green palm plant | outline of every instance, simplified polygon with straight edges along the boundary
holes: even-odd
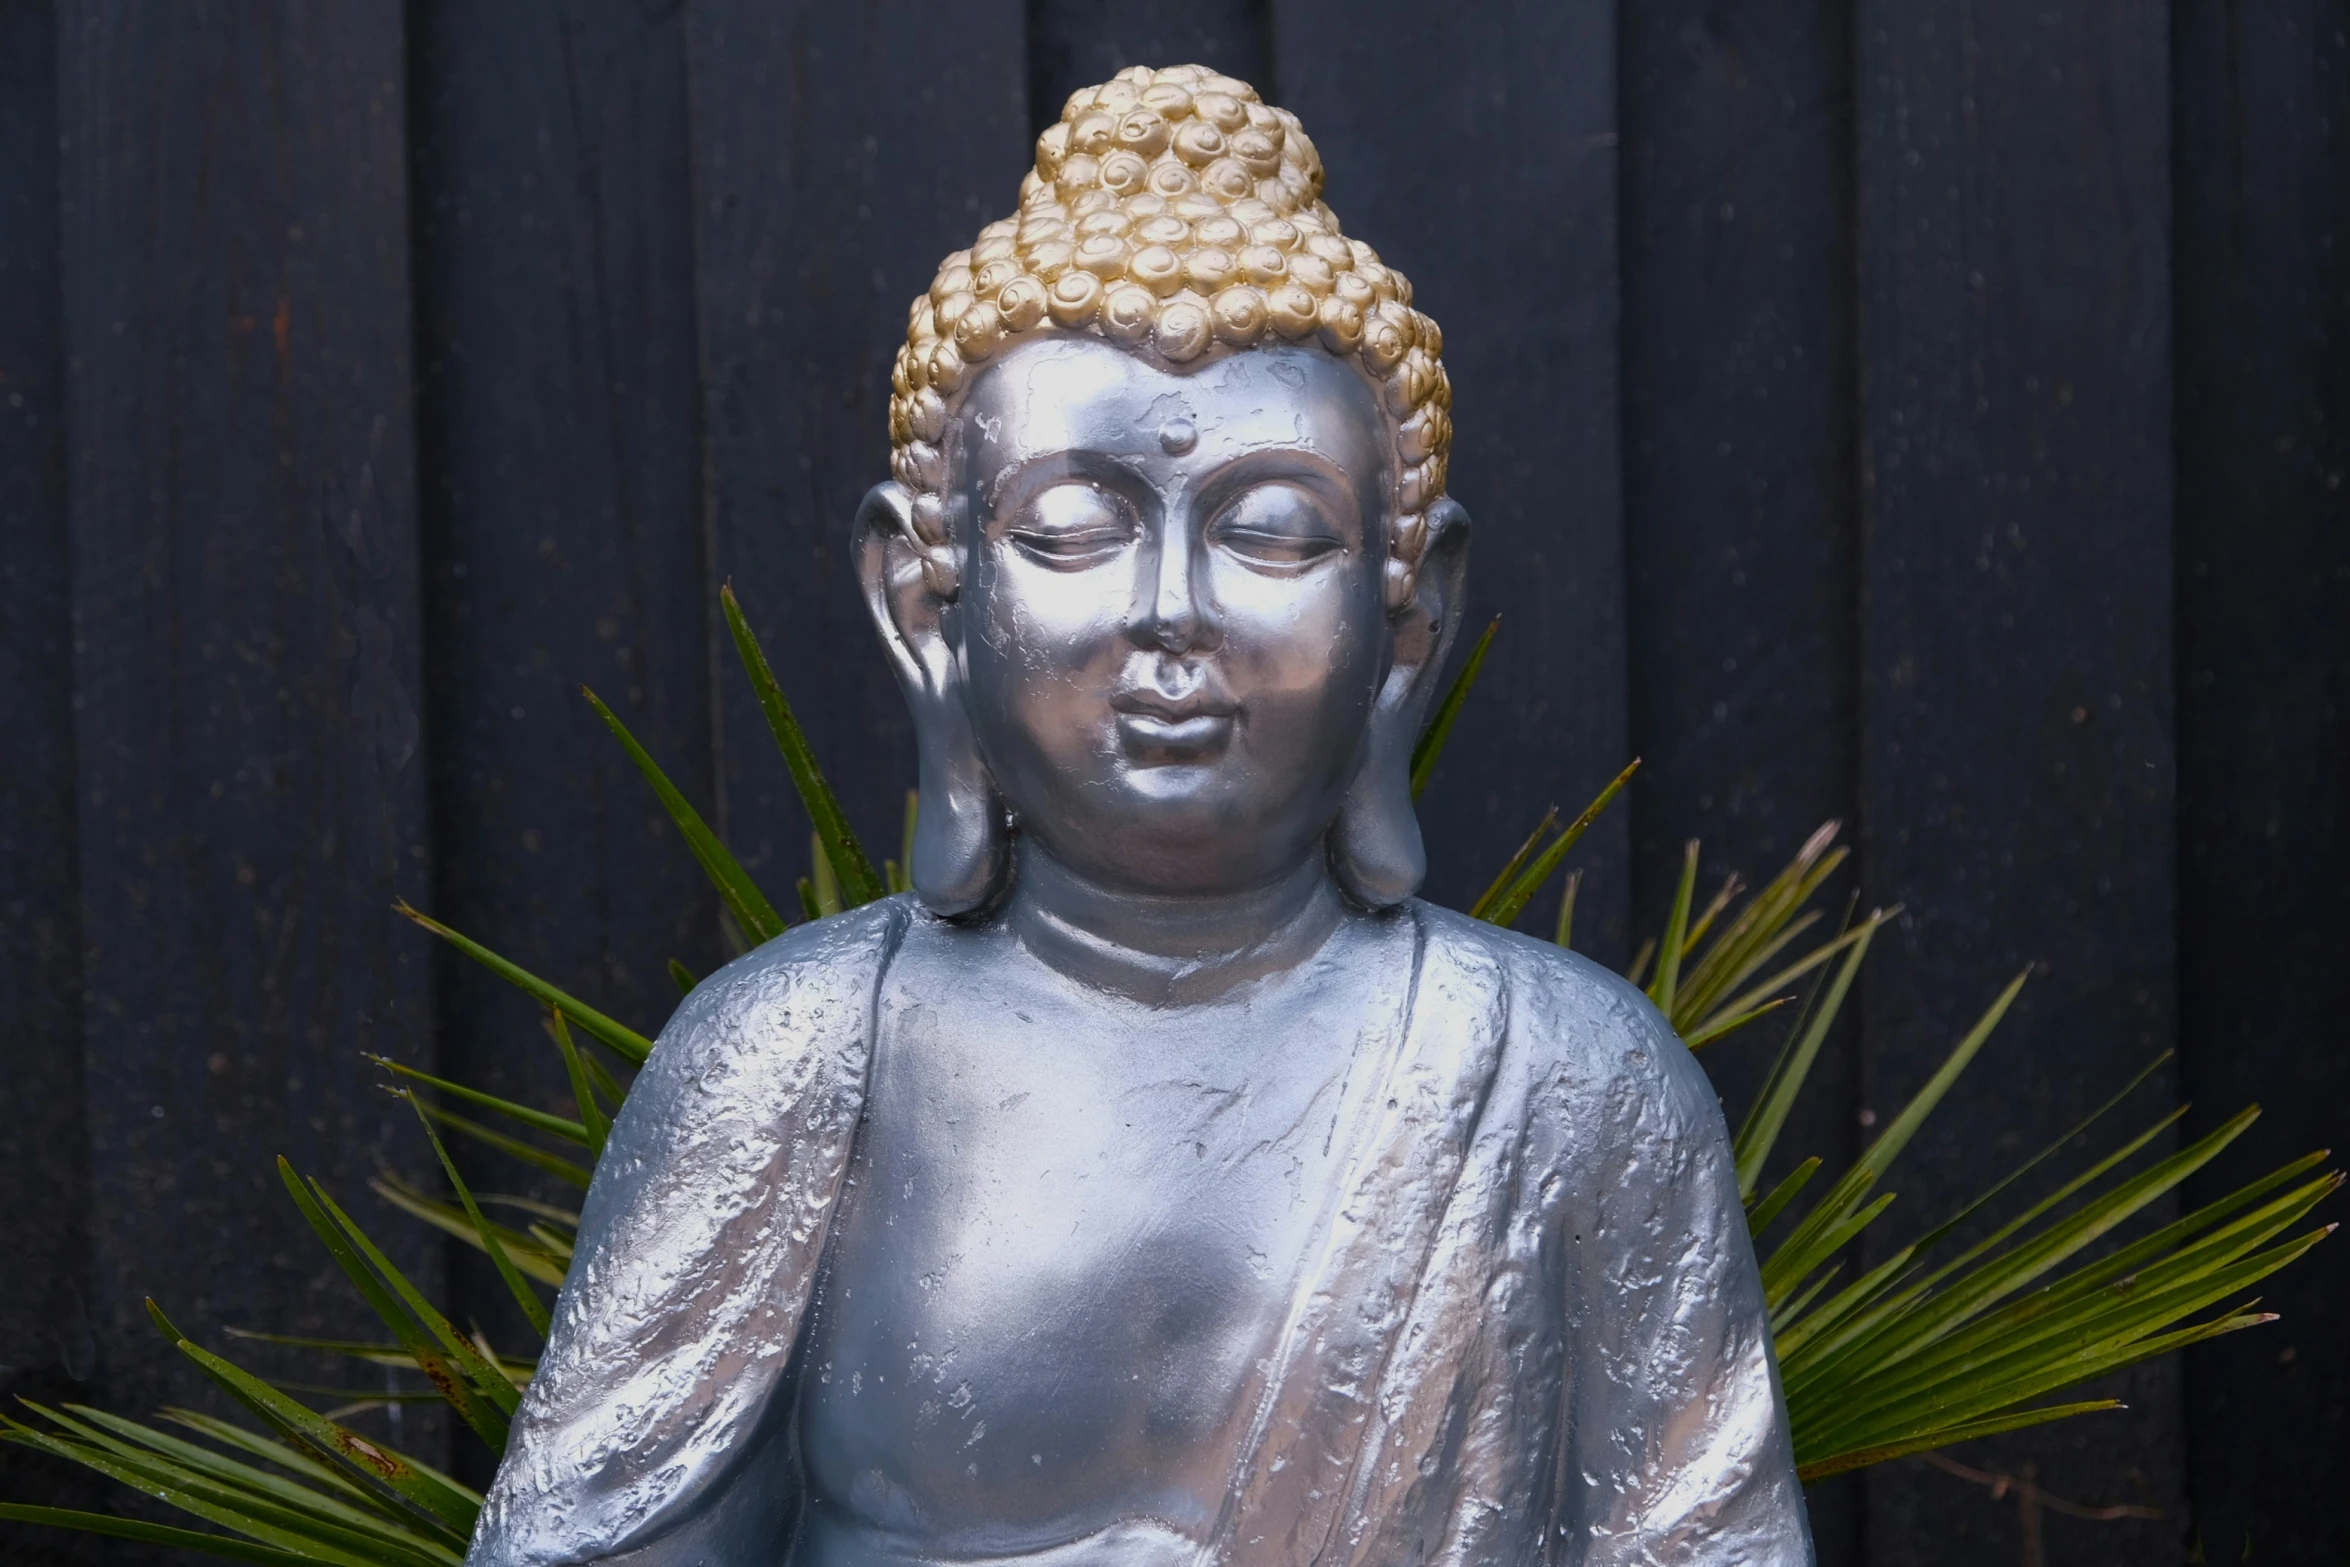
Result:
[[[1734,1135],[1736,1171],[1759,1256],[1801,1473],[1809,1480],[1960,1441],[2117,1407],[2114,1400],[2060,1396],[2113,1370],[2267,1320],[2243,1294],[2331,1231],[2302,1223],[2341,1180],[2318,1152],[2289,1162],[2225,1196],[2121,1241],[2117,1236],[2248,1128],[2256,1107],[2182,1148],[2165,1152],[2177,1110],[2117,1140],[2107,1154],[1971,1243],[1958,1244],[1965,1223],[2123,1102],[2145,1074],[1958,1214],[1863,1269],[1849,1260],[1894,1201],[1878,1188],[1904,1149],[1987,1042],[2024,982],[2012,980],[1848,1171],[1815,1193],[1823,1160],[1807,1157],[1766,1188],[1761,1178],[1888,910],[1825,928],[1819,895],[1847,856],[1829,823],[1773,878],[1751,891],[1732,879],[1698,906],[1699,847],[1690,843],[1666,926],[1636,959],[1631,973],[1691,1048],[1707,1047],[1785,1007],[1796,1008],[1769,1075]],[[450,1476],[343,1423],[381,1393],[323,1412],[188,1338],[151,1305],[156,1327],[252,1418],[244,1425],[177,1408],[149,1423],[82,1406],[27,1405],[28,1418],[0,1417],[0,1436],[96,1471],[168,1504],[211,1530],[30,1505],[0,1504],[0,1520],[51,1524],[258,1563],[444,1567],[459,1564],[482,1498]],[[572,1256],[578,1213],[555,1203],[473,1192],[445,1141],[464,1138],[583,1192],[650,1039],[404,903],[400,912],[535,998],[570,1085],[573,1115],[533,1108],[381,1058],[390,1089],[412,1106],[447,1184],[446,1195],[386,1172],[372,1184],[387,1204],[484,1252],[538,1336]],[[388,1341],[273,1340],[418,1376],[406,1399],[442,1401],[495,1454],[533,1365],[458,1327],[396,1268],[332,1194],[279,1160],[288,1196],[388,1332]],[[803,917],[818,919],[904,888],[915,802],[908,798],[907,851],[876,870],[848,823],[730,589],[720,595],[729,630],[813,824],[810,873],[796,888]],[[609,708],[585,695],[648,781],[747,944],[782,933],[786,919]],[[1548,812],[1469,912],[1510,927],[1557,877],[1580,836],[1631,779],[1635,762],[1569,823]],[[1411,761],[1415,795],[1427,784],[1494,640],[1489,626],[1436,711]],[[1577,876],[1566,876],[1552,939],[1571,943]],[[695,977],[670,960],[681,993]]]

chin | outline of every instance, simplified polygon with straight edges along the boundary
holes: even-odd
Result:
[[[1299,830],[1300,819],[1336,815],[1336,800],[1326,813],[1292,811],[1290,804],[1302,791],[1272,792],[1224,764],[1166,764],[1120,769],[1116,777],[1102,780],[1084,812],[1072,814],[1079,830],[1077,843],[1045,845],[1073,869],[1091,865],[1091,874],[1148,891],[1182,895],[1241,891],[1291,869],[1327,832],[1327,821],[1311,832]]]
[[[1187,760],[1155,760],[1121,766],[1115,789],[1144,814],[1199,815],[1220,820],[1236,807],[1245,790],[1226,757],[1219,756]]]

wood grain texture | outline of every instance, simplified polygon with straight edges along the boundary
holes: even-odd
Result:
[[[1365,240],[1412,279],[1416,304],[1440,323],[1456,404],[1450,487],[1472,515],[1469,624],[1503,613],[1506,626],[1422,805],[1432,867],[1428,896],[1466,907],[1550,804],[1572,816],[1628,761],[1617,353],[1617,194],[1613,10],[1592,4],[1488,7],[1472,26],[1431,7],[1280,0],[1274,7],[1275,56],[1283,104],[1299,114],[1331,174],[1325,195],[1350,236]],[[1611,811],[1577,853],[1588,873],[1578,911],[1578,946],[1618,960],[1628,957],[1627,822]],[[1527,918],[1530,929],[1551,915],[1547,897]]]
[[[271,1158],[281,1152],[380,1225],[393,1255],[436,1291],[438,1248],[367,1198],[364,1180],[415,1132],[407,1112],[378,1094],[361,1050],[420,1060],[430,1053],[428,959],[388,906],[426,883],[399,7],[391,4],[149,5],[132,0],[74,0],[59,7],[64,303],[91,1209],[98,1402],[131,1413],[196,1392],[197,1373],[155,1336],[140,1302],[152,1290],[191,1325],[353,1334],[368,1318],[281,1191]],[[314,1358],[248,1357],[317,1374]]]
[[[2338,4],[2221,5],[2196,0],[2175,9],[2177,232],[2181,1028],[2187,1090],[2204,1125],[2251,1101],[2265,1106],[2250,1149],[2214,1168],[2196,1190],[2206,1198],[2282,1157],[2350,1137],[2350,1072],[2341,1045],[2350,1001],[2350,783],[2350,22]],[[2186,1429],[2196,1529],[2210,1561],[2336,1562],[2350,1556],[2350,1342],[2342,1331],[2350,1252],[2339,1236],[2261,1289],[2278,1325],[2197,1351],[2187,1359]]]
[[[54,16],[47,0],[0,0],[0,740],[8,759],[0,769],[0,1008],[11,1022],[0,1078],[0,1255],[10,1259],[9,1286],[0,1290],[0,1405],[87,1397],[96,1354],[88,1319],[87,1196],[79,994],[80,959],[73,734],[73,657],[63,445]],[[0,1449],[0,1498],[38,1494],[58,1505],[104,1505],[105,1487],[12,1445]],[[34,1530],[0,1524],[0,1558],[38,1549],[43,1560],[73,1564],[103,1560],[104,1541],[44,1539]]]
[[[1856,63],[1863,489],[1861,796],[1868,900],[1909,910],[1873,959],[1865,988],[1866,1104],[1881,1119],[1906,1099],[2005,981],[2028,963],[2037,975],[1990,1049],[1894,1172],[1906,1234],[1937,1221],[2091,1108],[2175,1038],[2170,429],[2171,418],[2167,43],[2161,9],[2112,1],[2067,7],[1870,0],[1858,9]],[[1971,1461],[2015,1473],[2029,1463],[2047,1488],[2077,1502],[2161,1507],[2160,1522],[2044,1519],[2046,1560],[2119,1563],[2177,1559],[2182,1538],[2183,1460],[2175,1360],[2118,1379],[2131,1410],[1980,1447]],[[1890,1566],[2020,1559],[2016,1503],[1917,1463],[1869,1475],[1867,1559]],[[2176,1096],[2167,1076],[2128,1108],[2132,1123],[2149,1119]]]
[[[849,526],[865,489],[888,476],[887,379],[912,298],[927,288],[939,260],[1011,210],[1032,155],[1024,70],[1024,13],[1008,0],[958,6],[951,23],[910,0],[856,6],[712,0],[687,9],[709,560],[717,582],[732,582],[856,829],[878,861],[894,852],[914,763],[905,713],[853,581]],[[780,907],[791,908],[793,879],[808,872],[808,822],[730,646],[715,652],[722,832]]]
[[[73,652],[64,487],[53,24],[46,4],[0,3],[0,734],[7,736],[8,765],[0,769],[0,988],[12,1025],[7,1069],[0,1072],[0,1247],[22,1264],[21,1287],[0,1291],[0,1378],[56,1364],[90,1370],[85,1332],[77,1332],[85,1264],[81,1244],[83,1189],[73,728]]]
[[[1730,12],[1698,3],[1636,7],[1626,13],[1623,47],[1626,550],[1630,599],[1633,735],[1639,751],[1636,904],[1645,930],[1662,926],[1686,837],[1703,836],[1710,857],[1754,877],[1781,865],[1823,820],[1851,816],[1856,635],[1853,303],[1847,35],[1843,7],[1818,0],[1786,0]]]
[[[485,6],[454,0],[409,7],[420,395],[420,455],[437,915],[539,974],[650,1034],[677,1001],[663,964],[674,956],[702,975],[720,960],[715,897],[641,776],[578,691],[592,685],[690,798],[712,809],[708,597],[699,499],[700,445],[682,15],[629,0],[542,0]],[[530,1001],[473,963],[444,960],[439,998],[443,1065],[463,1081],[570,1113],[567,1077]],[[516,1344],[527,1331],[485,1258],[456,1249],[457,1299]],[[502,1167],[490,1189],[513,1190],[526,1172]]]
[[[1632,795],[1634,927],[1642,938],[1664,927],[1691,837],[1702,841],[1702,893],[1733,872],[1751,886],[1775,872],[1822,821],[1841,820],[1854,837],[1857,649],[1855,395],[1849,7],[1831,0],[1784,0],[1732,8],[1673,0],[1621,10],[1625,540],[1631,744],[1644,761]],[[1839,1170],[1856,1153],[1859,1060],[1854,1028],[1831,1037],[1765,1183],[1813,1154]],[[1704,1063],[1735,1121],[1758,1095],[1785,1027],[1767,1026],[1708,1048]],[[1813,1486],[1809,1506],[1820,1558],[1831,1567],[1857,1558],[1860,1488],[1856,1479]],[[1854,879],[1847,872],[1821,901],[1832,915]]]

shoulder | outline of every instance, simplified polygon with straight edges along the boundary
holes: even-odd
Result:
[[[1414,907],[1426,932],[1430,958],[1454,968],[1485,973],[1511,1014],[1513,1025],[1557,1036],[1558,1044],[1608,1052],[1627,1047],[1679,1042],[1647,996],[1627,980],[1579,953],[1437,906],[1421,903]]]
[[[745,1191],[763,1181],[778,1149],[788,1145],[802,1152],[842,1146],[861,1109],[876,980],[907,921],[907,909],[894,899],[791,929],[706,978],[678,1005],[623,1099],[582,1211],[582,1237],[602,1234],[624,1211],[650,1203],[665,1223],[675,1222],[675,1204],[708,1204],[720,1190]],[[822,1174],[823,1162],[803,1160],[802,1180]]]
[[[1506,1019],[1512,1055],[1528,1075],[1537,1100],[1605,1101],[1619,1114],[1719,1119],[1719,1103],[1694,1057],[1646,995],[1630,981],[1582,955],[1450,910],[1422,903],[1414,906],[1427,934],[1427,964],[1481,976]]]
[[[697,1075],[696,1068],[719,1057],[731,1059],[813,1047],[827,1035],[862,1031],[877,980],[913,915],[911,895],[900,895],[789,929],[705,978],[685,997],[662,1030],[646,1070],[656,1076]]]

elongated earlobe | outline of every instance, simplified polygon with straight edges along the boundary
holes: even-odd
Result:
[[[1392,736],[1393,726],[1374,723],[1361,766],[1329,837],[1332,874],[1348,897],[1365,908],[1382,910],[1402,904],[1417,892],[1426,875],[1426,853],[1409,788],[1409,743],[1399,745]]]
[[[890,480],[872,488],[859,508],[855,526],[859,576],[868,608],[908,703],[916,734],[920,804],[909,873],[915,894],[926,907],[942,917],[963,917],[992,906],[1008,885],[1011,860],[1004,808],[979,752],[964,697],[962,664],[952,634],[959,580],[941,584],[938,570],[925,571],[925,554],[912,527],[912,498],[902,485]]]
[[[917,725],[920,804],[909,872],[913,890],[926,908],[943,917],[954,918],[979,913],[994,904],[1008,886],[1010,867],[1009,840],[1005,810],[986,774],[966,718],[952,734],[946,725]]]
[[[1426,876],[1426,853],[1411,794],[1411,756],[1462,613],[1470,519],[1458,503],[1447,497],[1426,512],[1428,536],[1410,599],[1390,616],[1394,648],[1390,670],[1374,703],[1361,762],[1328,840],[1332,872],[1345,894],[1362,906],[1377,910],[1398,906],[1416,893]]]

